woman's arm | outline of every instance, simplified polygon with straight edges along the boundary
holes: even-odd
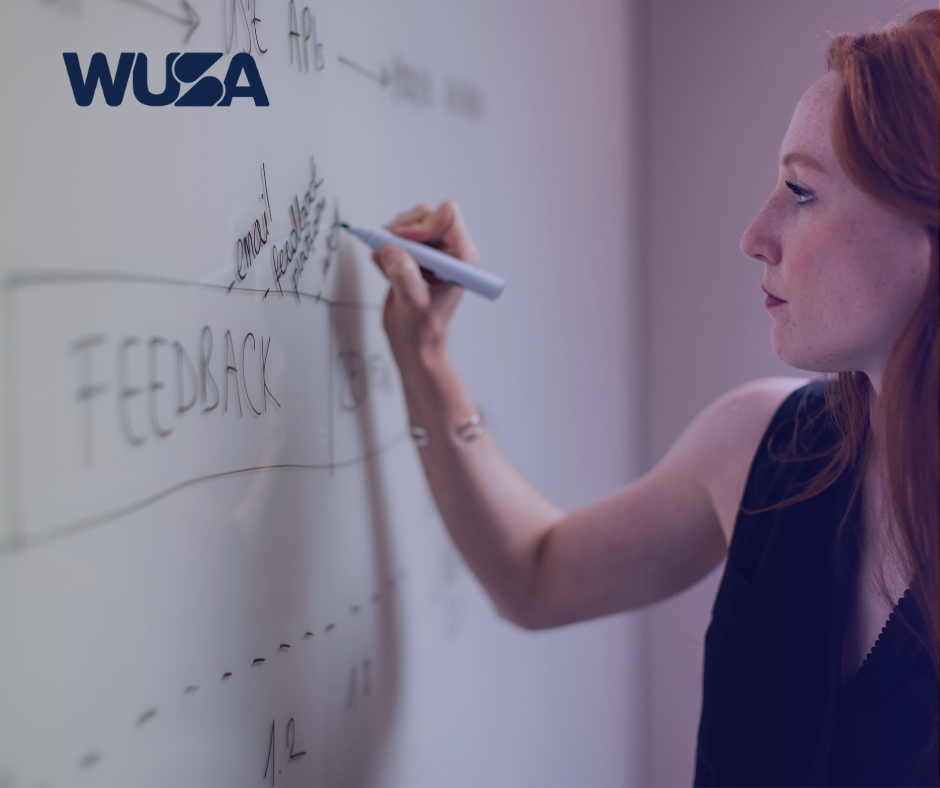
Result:
[[[459,287],[424,279],[414,261],[398,247],[388,246],[374,257],[391,283],[383,320],[401,373],[410,422],[427,430],[429,441],[419,452],[437,506],[454,542],[504,617],[532,629],[557,625],[640,606],[679,591],[699,579],[723,559],[755,449],[780,401],[802,381],[777,378],[746,385],[713,403],[689,427],[655,469],[617,493],[567,516],[543,497],[508,463],[488,431],[468,443],[455,430],[477,411],[446,351],[446,328],[462,293]],[[454,203],[445,203],[435,212],[423,205],[397,218],[389,227],[399,235],[434,244],[473,265],[480,258]]]

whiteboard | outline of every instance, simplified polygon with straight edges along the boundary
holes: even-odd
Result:
[[[467,295],[453,326],[452,353],[507,455],[560,505],[572,509],[627,482],[637,463],[631,449],[635,398],[629,166],[632,10],[621,3],[380,3],[248,0],[22,0],[6,8],[0,46],[3,73],[0,322],[3,416],[0,432],[0,785],[616,785],[639,779],[637,667],[633,622],[621,616],[544,633],[527,633],[501,621],[446,537],[411,444],[398,375],[380,323],[385,284],[363,247],[338,229],[340,220],[376,227],[418,202],[459,201],[489,268],[510,283],[499,303]],[[96,52],[115,84],[82,96]]]

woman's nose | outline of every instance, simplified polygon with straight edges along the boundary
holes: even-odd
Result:
[[[779,262],[779,242],[774,228],[776,224],[773,218],[773,195],[771,195],[747,229],[743,235],[740,244],[741,250],[748,256],[764,263],[773,264]]]

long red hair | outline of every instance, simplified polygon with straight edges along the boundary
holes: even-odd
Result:
[[[834,149],[844,171],[857,187],[891,210],[923,226],[931,242],[930,278],[922,297],[895,344],[884,377],[879,407],[885,423],[888,482],[896,526],[896,542],[902,564],[910,574],[912,595],[926,628],[919,636],[938,667],[940,603],[938,536],[940,532],[940,472],[938,371],[938,306],[940,302],[940,265],[938,231],[940,224],[940,25],[940,12],[929,10],[875,33],[834,36],[827,52],[827,71],[841,73],[844,84],[833,114],[831,132]],[[824,476],[833,480],[867,452],[870,386],[866,375],[851,372],[838,374],[838,387],[829,386],[829,412],[842,427],[843,437]]]

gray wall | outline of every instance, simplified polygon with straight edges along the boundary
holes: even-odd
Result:
[[[860,31],[894,16],[937,5],[899,0],[648,0],[648,126],[645,146],[648,235],[646,400],[648,465],[655,464],[699,410],[720,394],[745,381],[766,375],[801,374],[776,359],[769,344],[771,321],[764,308],[760,285],[764,267],[739,252],[740,237],[776,183],[779,146],[795,105],[806,88],[823,74],[828,32]],[[720,575],[720,568],[692,588],[645,611],[649,755],[647,784],[658,786],[689,785],[693,779],[695,742],[700,707],[704,634]]]

